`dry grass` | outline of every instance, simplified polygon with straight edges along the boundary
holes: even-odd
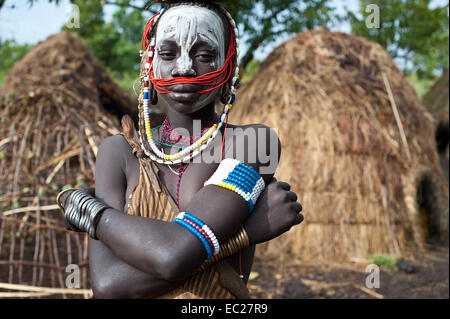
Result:
[[[236,123],[263,123],[277,129],[283,147],[281,161],[276,175],[278,179],[287,181],[298,194],[304,209],[305,220],[303,224],[259,249],[259,254],[278,255],[283,254],[306,259],[364,257],[372,253],[405,254],[408,248],[419,249],[424,247],[424,229],[417,203],[418,184],[426,177],[435,187],[427,193],[435,202],[427,209],[431,220],[439,225],[440,235],[445,238],[448,228],[448,185],[444,182],[438,164],[432,117],[424,108],[415,92],[389,55],[378,45],[355,36],[321,30],[301,33],[279,47],[262,63],[253,79],[239,93],[230,121]]]
[[[108,136],[119,133],[119,126],[113,121],[114,115],[126,113],[133,115],[132,110],[137,104],[127,93],[116,86],[101,64],[92,57],[83,42],[75,34],[62,32],[37,45],[11,69],[0,92],[0,151],[3,155],[0,164],[0,281],[27,285],[65,288],[65,265],[78,264],[81,269],[81,288],[89,288],[87,268],[87,239],[85,235],[65,231],[61,215],[56,205],[56,194],[67,184],[93,187],[96,154],[100,143]],[[50,295],[56,291],[30,291],[23,295],[19,292],[2,292],[1,296]]]

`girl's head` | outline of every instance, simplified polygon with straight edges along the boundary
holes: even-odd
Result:
[[[205,74],[219,70],[224,64],[227,54],[231,28],[228,19],[221,9],[215,4],[197,1],[179,2],[170,5],[161,15],[149,34],[149,38],[154,40],[153,73],[155,78],[163,79],[190,78],[195,78]],[[224,104],[230,95],[230,87],[234,72],[233,65],[230,78],[224,85],[206,93],[196,93],[212,87],[207,87],[198,83],[179,84],[163,87],[171,93],[158,94],[159,98],[163,100],[168,106],[181,113],[190,114],[198,111],[208,105],[214,104],[220,99]],[[231,62],[236,63],[236,55]]]

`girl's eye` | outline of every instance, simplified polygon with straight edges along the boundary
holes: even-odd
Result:
[[[164,59],[171,59],[175,57],[175,53],[168,51],[159,51],[158,54]]]
[[[214,55],[202,54],[204,55],[198,55],[196,56],[198,60],[199,59],[202,62],[209,62],[213,60],[214,59]]]

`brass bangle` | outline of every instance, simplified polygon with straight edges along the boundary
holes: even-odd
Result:
[[[229,238],[228,242],[220,247],[220,252],[218,255],[214,256],[210,259],[205,261],[199,268],[199,271],[203,271],[207,269],[206,268],[222,259],[228,257],[249,246],[249,241],[248,236],[244,228],[245,227],[241,227],[240,231],[230,239]]]

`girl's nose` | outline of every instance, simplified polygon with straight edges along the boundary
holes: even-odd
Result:
[[[196,72],[193,68],[193,63],[191,58],[187,52],[183,52],[178,60],[177,59],[176,67],[172,72],[172,76],[174,77],[193,76],[197,76]]]

